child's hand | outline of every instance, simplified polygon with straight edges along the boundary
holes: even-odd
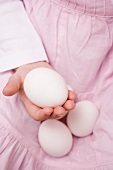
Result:
[[[3,94],[7,96],[11,96],[18,92],[27,110],[32,117],[36,120],[42,121],[43,120],[47,119],[51,115],[52,118],[58,118],[64,115],[66,115],[67,111],[67,110],[71,110],[74,109],[75,105],[74,101],[76,97],[75,98],[75,93],[69,90],[68,99],[62,107],[60,106],[57,107],[53,109],[54,108],[49,107],[43,108],[43,109],[37,106],[30,102],[28,98],[26,97],[23,86],[24,79],[28,72],[35,68],[42,67],[52,68],[48,63],[44,62],[36,62],[38,63],[34,63],[21,66],[18,68],[17,68],[15,72],[11,77],[6,85],[3,90]]]

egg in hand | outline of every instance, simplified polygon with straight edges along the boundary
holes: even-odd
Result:
[[[67,85],[65,81],[60,74],[59,74],[55,71],[49,68],[36,68],[29,72],[25,78],[24,83],[24,90],[26,95],[31,102],[38,106],[42,108],[47,107],[55,107],[60,105],[60,106],[64,104],[67,99],[68,95],[68,89]]]

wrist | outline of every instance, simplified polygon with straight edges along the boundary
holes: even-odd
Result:
[[[44,61],[39,61],[37,62],[31,63],[20,66],[14,69],[15,72],[17,72],[17,71],[25,69],[30,70],[41,67],[51,68],[52,70],[52,67],[48,62]]]

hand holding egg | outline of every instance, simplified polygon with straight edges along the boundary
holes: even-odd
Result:
[[[25,78],[24,83],[24,88],[26,95],[31,102],[35,105],[39,106],[42,110],[53,109],[51,117],[54,118],[58,118],[63,116],[66,114],[66,110],[70,110],[74,108],[75,106],[74,99],[75,101],[75,93],[70,91],[68,93],[68,88],[66,83],[62,77],[55,71],[51,69],[47,68],[36,68],[29,72]],[[42,119],[43,120],[46,118]],[[34,116],[33,114],[32,116]],[[45,112],[46,114],[46,111]]]

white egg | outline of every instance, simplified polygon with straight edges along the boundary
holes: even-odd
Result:
[[[50,106],[51,107],[56,107],[56,106],[64,104],[64,103],[67,99],[68,95],[68,90],[67,85],[65,81],[60,74],[59,74],[55,71],[51,69],[47,68],[37,68],[29,72],[25,78],[24,83],[24,88],[26,95],[32,103],[33,103],[43,108],[46,107]]]
[[[81,101],[77,103],[75,109],[74,109],[68,113],[67,118],[67,124],[70,130],[73,134],[74,135],[79,137],[83,137],[89,135],[93,132],[93,129],[99,115],[99,112],[97,108],[92,102],[85,100],[83,101]]]
[[[42,123],[39,128],[38,139],[39,137],[39,142],[42,148],[45,152],[51,156],[56,157],[61,157],[65,155],[70,151],[72,147],[73,141],[72,135],[70,131],[67,127],[66,125],[59,121],[54,119],[49,119],[43,122]]]

